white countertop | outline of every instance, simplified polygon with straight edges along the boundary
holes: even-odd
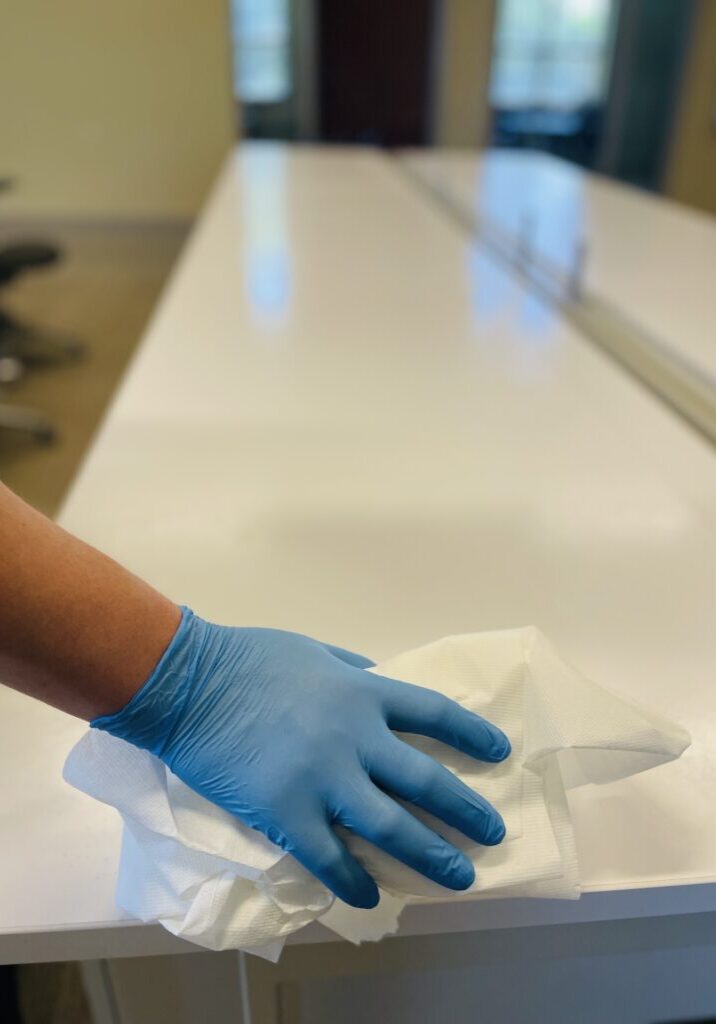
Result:
[[[579,790],[572,800],[584,882],[596,894],[578,905],[507,903],[418,908],[405,927],[417,931],[624,915],[637,888],[639,913],[716,909],[716,684],[716,453],[451,226],[390,161],[367,151],[246,147],[228,162],[66,503],[60,522],[114,556],[174,598],[219,621],[290,628],[381,657],[449,633],[536,623],[580,669],[602,683],[673,716],[693,732],[693,748],[678,762],[608,787]],[[156,928],[122,926],[112,898],[119,832],[116,814],[63,784],[61,762],[84,725],[8,690],[0,690],[0,958],[16,960],[163,950],[182,945]],[[699,886],[697,898],[683,896],[683,886]]]
[[[477,151],[435,149],[405,152],[404,158],[408,166],[433,188],[458,203],[465,212],[517,236],[528,229],[534,252],[568,273],[582,239],[587,243],[583,289],[610,304],[716,385],[716,217],[593,173],[548,154],[523,150],[493,150]]]

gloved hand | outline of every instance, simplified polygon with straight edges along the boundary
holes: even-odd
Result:
[[[504,837],[504,825],[497,811],[436,761],[401,741],[391,730],[436,738],[483,761],[500,762],[511,752],[508,740],[500,730],[436,692],[366,672],[369,660],[298,634],[269,629],[222,627],[206,622],[184,608],[179,629],[147,682],[119,712],[95,719],[91,724],[154,753],[186,784],[286,850],[345,902],[363,908],[375,906],[379,897],[375,883],[331,828],[334,823],[354,831],[397,859],[445,887],[462,891],[474,881],[474,868],[463,853],[430,830],[391,797],[396,796],[420,806],[482,844],[495,845]]]

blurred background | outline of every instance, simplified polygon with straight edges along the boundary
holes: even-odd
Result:
[[[54,514],[222,160],[238,138],[387,147],[449,147],[536,150],[716,214],[716,4],[711,0],[390,0],[185,0],[126,0],[121,4],[73,0],[3,0],[0,75],[0,470],[9,484],[48,513]]]
[[[388,5],[373,0],[304,3],[299,0],[234,0],[235,94],[243,109],[243,132],[248,136],[388,146],[490,146],[544,150],[613,177],[716,211],[716,26],[712,4],[681,0],[398,0]]]
[[[438,147],[543,151],[597,173],[693,207],[706,215],[716,214],[716,2],[710,0],[356,0],[74,0],[3,0],[0,39],[0,477],[50,516],[56,513],[225,155],[241,138],[401,148]],[[82,992],[64,968],[48,983],[48,967],[24,968],[21,996],[25,1021],[83,1020]],[[16,991],[6,972],[0,980],[0,1019],[10,1022]]]
[[[501,146],[545,150],[599,171],[716,213],[716,16],[709,0],[391,0],[230,0],[189,0],[178,8],[167,0],[128,0],[120,6],[69,0],[60,7],[38,0],[4,0],[0,59],[3,176],[14,178],[17,187],[3,198],[3,214],[116,220],[183,219],[194,215],[228,145],[235,136],[387,146]]]

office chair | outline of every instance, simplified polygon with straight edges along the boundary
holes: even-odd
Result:
[[[51,332],[20,321],[9,313],[0,308],[0,386],[14,382],[21,377],[27,367],[76,360],[84,354],[84,346],[77,339],[55,332]],[[18,242],[0,248],[0,289],[27,271],[52,265],[61,258],[61,252],[56,246],[34,242]],[[52,421],[41,411],[0,401],[0,430],[25,433],[37,441],[48,443],[55,439],[56,432]],[[0,192],[11,188],[15,182],[9,177],[0,175]]]
[[[21,322],[0,308],[0,359],[13,359],[24,365],[42,365],[76,360],[84,354],[84,346],[76,338]],[[12,244],[0,249],[0,289],[27,271],[52,265],[60,259],[61,254],[58,248],[42,243],[27,242]]]
[[[22,377],[27,365],[44,363],[77,357],[83,350],[74,340],[49,335],[21,322],[0,309],[0,385],[13,383]],[[59,249],[48,245],[25,243],[6,246],[0,250],[0,288],[26,270],[51,264],[59,260]],[[41,411],[0,401],[0,430],[26,434],[41,443],[50,443],[57,434],[50,419]]]

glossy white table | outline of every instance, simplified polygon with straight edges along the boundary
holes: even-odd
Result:
[[[538,152],[507,150],[422,150],[403,153],[404,165],[435,193],[453,204],[472,224],[503,233],[506,244],[523,250],[524,256],[542,261],[567,282],[576,270],[582,291],[624,316],[646,335],[660,355],[673,359],[673,369],[693,376],[716,393],[716,217],[584,170],[558,158]]]
[[[176,599],[217,620],[302,630],[379,658],[448,633],[537,623],[582,670],[628,696],[647,701],[690,728],[694,746],[679,762],[609,787],[579,790],[572,801],[587,897],[579,903],[503,901],[413,907],[404,917],[403,935],[687,914],[716,911],[716,685],[716,453],[450,225],[389,161],[370,152],[258,147],[228,161],[61,514],[61,524],[104,549]],[[6,961],[126,956],[191,948],[155,927],[123,922],[112,901],[120,828],[113,812],[63,785],[62,760],[84,725],[4,689],[0,694],[0,956]],[[298,942],[329,940],[317,924],[299,935]]]

